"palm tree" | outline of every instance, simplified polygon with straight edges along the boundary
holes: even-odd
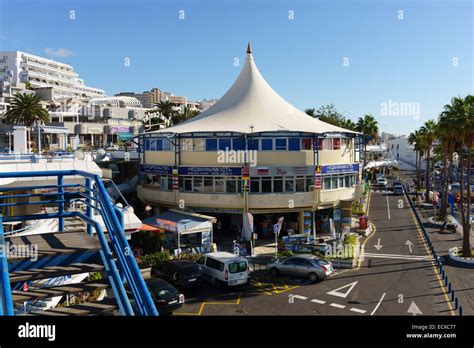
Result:
[[[171,119],[172,116],[176,113],[174,109],[174,105],[171,101],[167,100],[163,101],[161,101],[155,105],[157,107],[158,111],[161,115],[167,119]]]
[[[465,207],[463,198],[464,194],[463,187],[464,166],[463,164],[464,160],[461,156],[461,177],[460,181],[461,187],[461,207],[463,230],[463,256],[467,257],[471,257],[471,246],[470,242],[471,224],[470,216],[471,212],[470,204],[471,200],[471,178],[472,156],[474,145],[474,95],[467,95],[462,102],[464,112],[458,114],[456,125],[459,130],[458,135],[461,141],[463,151],[461,152],[466,158],[467,175],[466,190],[466,205]]]
[[[341,127],[343,128],[354,131],[357,131],[357,124],[355,123],[350,119],[346,119],[342,122]]]
[[[181,112],[175,112],[171,117],[170,121],[171,121],[170,125],[176,125],[183,122],[188,120],[198,115],[200,112],[199,110],[193,109],[186,106],[185,106]]]
[[[46,124],[50,122],[48,111],[42,107],[40,98],[36,95],[24,93],[17,93],[11,98],[10,103],[11,107],[5,114],[5,122],[9,124],[21,124],[28,127],[28,140],[30,137],[31,127],[35,124],[45,123]],[[38,153],[40,153],[40,149],[38,147]],[[39,144],[39,138],[38,140],[38,146]]]
[[[420,188],[420,166],[421,158],[423,155],[423,138],[421,133],[418,129],[413,132],[409,134],[408,141],[409,143],[414,146],[414,148],[416,155],[416,168],[417,186],[417,190],[421,189]]]
[[[310,116],[316,118],[317,118],[316,111],[316,109],[314,108],[307,108],[306,110],[305,108],[305,113]]]
[[[442,156],[443,154],[443,188],[442,203],[440,213],[440,217],[442,220],[446,219],[447,211],[447,203],[449,187],[448,159],[452,159],[452,155],[455,150],[457,135],[457,129],[453,127],[456,123],[456,119],[457,115],[463,112],[463,106],[462,99],[458,98],[452,98],[451,103],[444,106],[443,111],[440,115],[438,120],[437,137],[440,141],[440,144],[443,151]]]
[[[429,192],[430,192],[431,165],[431,151],[433,143],[435,139],[436,134],[437,130],[437,126],[436,122],[432,120],[427,120],[420,130],[424,138],[424,149],[426,156],[425,184],[425,188],[426,192],[425,193],[426,201],[430,202]]]
[[[361,116],[358,120],[356,126],[356,130],[364,134],[365,135],[364,140],[364,161],[363,166],[365,169],[366,161],[366,152],[367,144],[371,141],[378,139],[378,123],[372,115],[367,114],[362,118]]]

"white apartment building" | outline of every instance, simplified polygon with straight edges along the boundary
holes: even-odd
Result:
[[[64,98],[74,98],[82,100],[88,100],[92,98],[105,96],[104,90],[86,86],[84,82],[74,70],[71,65],[19,51],[0,51],[0,82],[4,82],[9,83],[12,87],[22,83],[30,83],[33,88],[39,88],[52,87],[52,92],[53,100]]]

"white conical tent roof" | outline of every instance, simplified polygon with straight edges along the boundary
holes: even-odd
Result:
[[[310,116],[294,107],[277,94],[265,80],[257,69],[249,46],[245,63],[237,79],[228,91],[211,107],[192,119],[172,127],[159,130],[154,133],[180,133],[203,132],[230,132],[247,133],[284,131],[318,133],[334,132],[357,133],[328,124]]]

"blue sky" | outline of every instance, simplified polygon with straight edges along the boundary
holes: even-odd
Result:
[[[0,50],[20,50],[48,57],[71,64],[89,86],[105,89],[109,96],[122,91],[140,92],[156,87],[190,99],[219,98],[232,85],[242,66],[234,67],[234,57],[243,63],[247,41],[252,42],[256,64],[265,78],[280,95],[300,109],[334,103],[337,110],[353,120],[369,112],[376,117],[382,130],[398,134],[408,133],[430,118],[436,118],[444,105],[454,96],[474,93],[473,45],[474,17],[472,0],[431,0],[391,1],[378,0],[282,1],[269,0],[237,1],[89,0],[36,1],[14,0],[0,0]],[[382,105],[390,100],[394,103],[418,103],[421,116],[411,115],[382,114]],[[130,59],[130,66],[124,65],[126,57]],[[343,66],[345,57],[350,65]],[[69,17],[74,10],[75,20]]]

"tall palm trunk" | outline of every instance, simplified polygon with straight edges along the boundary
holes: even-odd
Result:
[[[445,151],[443,151],[443,193],[441,202],[440,217],[441,221],[445,220],[446,219],[447,211],[447,200],[449,181],[447,177],[448,176],[447,165],[448,149],[445,149]]]
[[[425,198],[426,202],[431,202],[431,200],[429,196],[430,188],[430,148],[428,148],[427,153],[426,165],[425,178]]]
[[[471,200],[471,192],[470,187],[471,179],[470,181],[471,175],[472,153],[471,147],[472,143],[471,138],[468,138],[468,147],[467,170],[467,194],[466,198],[467,202],[467,208],[465,220],[463,220],[463,256],[467,257],[470,256],[471,249],[470,238],[471,227],[470,218],[470,214],[471,208],[470,204]],[[462,185],[461,183],[461,197],[462,195]]]
[[[420,167],[421,153],[418,151],[416,151],[416,180],[417,178],[416,187],[417,192],[420,188]]]

